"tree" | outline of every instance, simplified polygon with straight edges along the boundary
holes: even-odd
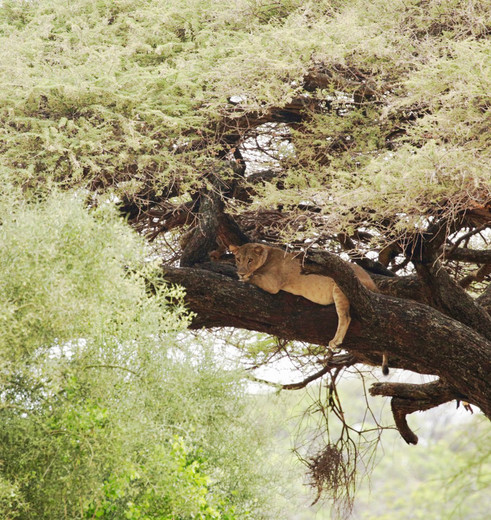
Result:
[[[189,317],[182,304],[182,290],[167,285],[150,294],[146,283],[159,280],[158,264],[148,261],[149,251],[108,203],[89,213],[80,197],[53,195],[42,203],[21,203],[11,194],[0,199],[2,210],[0,280],[1,303],[0,438],[0,516],[7,519],[124,518],[135,520],[190,518],[215,519],[266,518],[273,506],[265,483],[277,478],[261,464],[267,447],[260,425],[248,420],[248,402],[241,372],[218,363],[206,342],[194,340],[192,351],[183,335]],[[253,431],[258,443],[251,450],[249,437]],[[239,482],[236,476],[239,471],[244,476]]]
[[[371,394],[390,397],[395,423],[406,443],[418,442],[405,420],[408,414],[454,400],[469,402],[491,419],[491,257],[488,250],[491,204],[489,109],[490,74],[489,9],[479,1],[404,1],[264,2],[260,1],[92,2],[78,0],[68,12],[60,0],[42,2],[3,2],[0,23],[3,72],[0,86],[1,170],[5,180],[21,187],[25,197],[40,196],[54,187],[86,189],[95,206],[108,195],[120,201],[120,210],[131,225],[151,241],[162,258],[165,278],[186,288],[186,303],[194,315],[191,328],[235,327],[262,332],[281,338],[281,347],[312,364],[311,375],[296,387],[322,377],[333,383],[342,367],[364,364],[379,367],[383,351],[388,353],[391,367],[437,377],[425,385],[381,383],[371,386]],[[263,241],[306,251],[306,269],[332,276],[350,299],[354,318],[341,353],[330,355],[325,348],[336,327],[335,309],[320,307],[288,294],[268,295],[251,285],[238,283],[224,247],[248,241]],[[373,273],[381,293],[364,291],[339,259],[324,250],[347,255]],[[284,341],[305,342],[318,347],[284,346]]]

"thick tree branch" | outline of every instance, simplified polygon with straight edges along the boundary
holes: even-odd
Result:
[[[361,257],[352,258],[356,263],[371,273],[382,275],[389,277],[395,277],[395,274],[391,271],[382,263],[371,259],[365,256]],[[345,233],[339,233],[337,237],[343,249],[348,252],[356,251],[356,246],[352,238]]]
[[[370,273],[381,293],[391,296],[417,301],[429,305],[429,302],[422,283],[418,276],[414,275],[399,277],[400,276],[393,277],[377,276]]]
[[[415,264],[416,269],[425,286],[427,296],[432,305],[451,317],[471,327],[489,340],[491,340],[491,316],[480,306],[478,301],[473,299],[448,273],[439,262],[435,260],[432,264]]]
[[[339,276],[346,276],[347,282],[337,276],[337,281],[353,300],[354,318],[343,345],[358,362],[376,366],[380,365],[382,353],[388,351],[391,366],[438,376],[449,383],[454,391],[470,402],[480,407],[487,416],[491,418],[491,342],[470,328],[427,306],[414,302],[382,295],[363,290],[358,298],[355,293],[359,289],[356,277],[352,281],[349,266],[339,269]],[[290,340],[297,340],[325,346],[333,336],[336,328],[337,318],[334,307],[317,305],[302,298],[281,292],[277,295],[268,294],[251,284],[239,282],[229,277],[198,269],[182,269],[166,267],[166,280],[183,285],[187,292],[186,300],[190,309],[197,314],[192,323],[194,328],[231,326],[264,332]],[[371,313],[364,315],[362,324],[357,311],[371,307]]]
[[[202,189],[199,195],[200,200],[198,212],[196,216],[197,224],[190,234],[189,238],[185,245],[181,259],[181,266],[189,267],[196,264],[208,261],[210,252],[216,249],[217,245],[217,238],[221,225],[221,218],[223,215],[224,203],[224,199],[233,192],[235,184],[235,177],[240,174],[241,167],[231,162],[227,164],[224,164],[222,169],[215,172],[210,173],[206,176],[207,184],[206,188]]]
[[[461,248],[446,247],[444,251],[444,257],[447,259],[466,262],[481,264],[491,263],[491,250],[477,250],[473,249]]]
[[[452,245],[445,247],[444,251],[446,256],[447,255],[450,257],[455,256],[458,260],[459,252],[467,250],[464,248],[459,250],[458,247],[462,242],[466,241],[473,236],[480,233],[488,228],[490,225],[491,214],[488,212],[488,218],[484,220],[484,223],[472,229],[466,233],[458,237]],[[472,215],[472,210],[469,214]]]

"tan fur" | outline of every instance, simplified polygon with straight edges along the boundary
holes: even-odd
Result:
[[[307,275],[301,274],[301,262],[298,256],[273,247],[255,243],[250,243],[240,246],[229,246],[230,251],[235,255],[239,278],[243,281],[248,281],[270,293],[275,294],[282,290],[296,295],[300,295],[318,304],[327,305],[334,303],[338,316],[338,326],[335,336],[329,343],[329,347],[337,348],[343,341],[351,320],[349,309],[350,303],[332,278],[315,274]],[[350,264],[361,283],[370,289],[376,291],[376,286],[366,271],[355,264]]]

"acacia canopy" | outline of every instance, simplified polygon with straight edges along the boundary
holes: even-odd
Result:
[[[305,1],[197,0],[94,2],[42,2],[4,1],[0,11],[0,171],[5,183],[16,185],[27,198],[56,188],[84,190],[93,205],[108,199],[120,201],[120,211],[134,228],[151,240],[162,255],[165,278],[186,288],[188,306],[195,314],[192,326],[244,328],[315,345],[311,358],[318,378],[338,368],[358,364],[379,366],[383,351],[388,353],[390,366],[438,377],[426,385],[379,383],[370,389],[373,395],[390,396],[397,427],[408,444],[418,442],[404,416],[456,399],[468,401],[491,419],[491,237],[491,96],[491,12],[485,2],[444,0]],[[306,268],[332,276],[351,300],[354,318],[341,352],[329,357],[325,348],[336,327],[336,311],[284,293],[273,296],[237,280],[226,245],[260,241],[306,251]],[[335,255],[345,253],[372,273],[381,293],[375,294],[363,289]]]

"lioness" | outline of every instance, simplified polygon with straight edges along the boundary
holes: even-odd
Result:
[[[300,295],[318,304],[327,305],[334,303],[338,316],[338,326],[334,337],[329,343],[329,348],[338,348],[342,343],[351,320],[349,310],[350,304],[348,300],[332,278],[315,274],[309,275],[301,274],[301,262],[297,255],[286,252],[278,248],[256,243],[250,243],[240,246],[230,245],[229,250],[234,254],[240,280],[250,282],[271,294],[275,294],[282,290],[296,295]],[[349,263],[356,275],[364,286],[373,291],[377,291],[377,287],[367,272],[357,265]],[[386,358],[384,354],[384,374],[386,371]]]

